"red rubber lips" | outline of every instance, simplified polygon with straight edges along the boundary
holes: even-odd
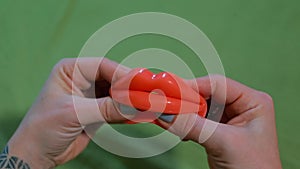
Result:
[[[164,115],[175,115],[185,113],[198,113],[199,116],[205,117],[207,110],[207,105],[205,99],[201,96],[189,86],[180,78],[173,74],[167,72],[163,72],[156,74],[154,74],[147,69],[143,68],[136,68],[131,71],[128,75],[123,77],[117,81],[112,84],[110,92],[112,99],[119,103],[135,108],[139,110],[134,118],[130,123],[146,122],[150,122],[158,124],[157,117],[157,112],[161,113]]]

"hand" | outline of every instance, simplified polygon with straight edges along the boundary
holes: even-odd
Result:
[[[192,140],[204,146],[206,150],[210,168],[215,169],[234,169],[281,169],[281,164],[279,156],[275,120],[275,116],[272,98],[268,95],[262,92],[250,88],[232,80],[218,75],[206,77],[196,79],[196,84],[191,81],[187,81],[191,86],[206,98],[213,98],[216,102],[225,103],[225,107],[222,118],[221,123],[217,123],[207,119],[201,118],[195,114],[185,115],[179,115],[172,124],[160,120],[163,126],[172,132],[188,140]],[[202,136],[207,136],[207,132],[210,137],[206,140]],[[209,130],[214,130],[211,136]]]
[[[35,103],[31,108],[15,133],[8,143],[9,151],[9,155],[18,157],[26,162],[33,168],[51,168],[64,163],[76,157],[86,147],[90,140],[84,131],[82,125],[86,126],[101,122],[120,122],[127,119],[120,114],[114,106],[110,97],[108,97],[108,92],[113,75],[116,80],[127,73],[129,69],[119,66],[118,64],[107,59],[99,58],[80,58],[78,59],[64,59],[55,66],[49,78]],[[92,106],[95,101],[98,105],[96,108]],[[74,105],[74,99],[81,104]],[[95,96],[95,90],[97,98]]]

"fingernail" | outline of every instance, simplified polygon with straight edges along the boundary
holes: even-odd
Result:
[[[168,123],[170,123],[174,120],[175,116],[176,115],[165,114],[163,114],[158,118]]]
[[[132,115],[136,114],[137,110],[133,107],[122,104],[118,104],[120,105],[120,109],[119,107],[121,113],[127,115]]]

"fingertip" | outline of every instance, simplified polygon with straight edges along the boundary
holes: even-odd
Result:
[[[161,115],[157,120],[158,123],[160,127],[165,128],[163,129],[168,130],[171,132],[175,134],[176,134],[175,131],[171,131],[170,130],[171,130],[170,126],[171,127],[176,118],[174,115],[174,117],[168,116],[170,117],[167,117],[163,115]]]
[[[107,123],[121,123],[126,121],[134,117],[135,116],[135,112],[131,112],[136,109],[124,105],[116,102],[110,97],[104,97],[106,98],[101,98],[99,99],[101,103],[102,102],[101,100],[105,99],[105,103],[102,103],[102,106],[100,102],[99,107],[100,105],[100,111],[104,118]],[[101,106],[102,107],[102,110],[101,112]]]

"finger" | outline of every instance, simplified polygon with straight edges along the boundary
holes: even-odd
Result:
[[[125,115],[121,114],[118,107],[117,103],[113,102],[111,98],[109,97],[105,97],[97,99],[85,98],[80,97],[76,96],[73,96],[74,106],[78,121],[81,125],[85,126],[97,123],[111,123],[124,122],[128,117],[126,119]]]
[[[258,91],[255,90],[235,81],[220,75],[211,75],[208,76],[188,81],[188,84],[196,90],[202,95],[206,98],[210,98],[215,101],[221,104],[225,104],[225,112],[229,114],[229,118],[240,114],[247,111],[247,110],[255,108],[258,104],[261,98],[257,95]]]
[[[116,80],[128,73],[131,69],[117,63],[106,58],[100,57],[85,57],[83,58],[70,58],[61,60],[54,68],[54,76],[56,76],[63,80],[69,87],[72,86],[74,91],[89,89],[95,82],[103,80],[110,82],[114,79]]]
[[[193,80],[187,81],[188,84],[206,98],[210,98],[217,102],[225,105],[225,110],[231,117],[240,115],[245,112],[250,112],[252,113],[256,111],[248,111],[256,108],[261,100],[261,98],[258,94],[259,92],[237,82],[219,75],[209,76],[200,78]],[[188,114],[182,115],[182,114],[177,116],[176,120],[169,123],[160,118],[159,121],[163,127],[182,138],[189,139],[193,140],[203,145],[208,149],[215,149],[222,146],[221,140],[226,140],[222,137],[226,137],[229,135],[232,128],[238,128],[235,126],[231,126],[212,121],[213,120],[205,119],[200,117],[196,114]],[[223,111],[219,109],[215,105],[211,105],[210,110],[216,111],[218,113],[223,113]],[[209,110],[209,115],[211,112]]]
[[[86,79],[90,81],[95,81],[99,80],[104,79],[110,82],[112,81],[112,80],[114,76],[114,79],[118,79],[123,76],[127,74],[130,70],[129,68],[119,64],[113,61],[106,58],[100,57],[92,57],[88,58],[80,58],[76,59],[76,64],[79,70]]]
[[[182,139],[187,140],[192,140],[198,143],[199,143],[207,148],[221,145],[223,144],[216,144],[219,140],[223,140],[221,138],[217,138],[227,133],[222,133],[221,130],[225,127],[224,124],[222,124],[212,121],[208,119],[202,118],[196,114],[179,114],[173,122],[169,122],[161,119],[162,118],[158,119],[158,120],[163,128],[167,129],[171,132],[178,136]]]

